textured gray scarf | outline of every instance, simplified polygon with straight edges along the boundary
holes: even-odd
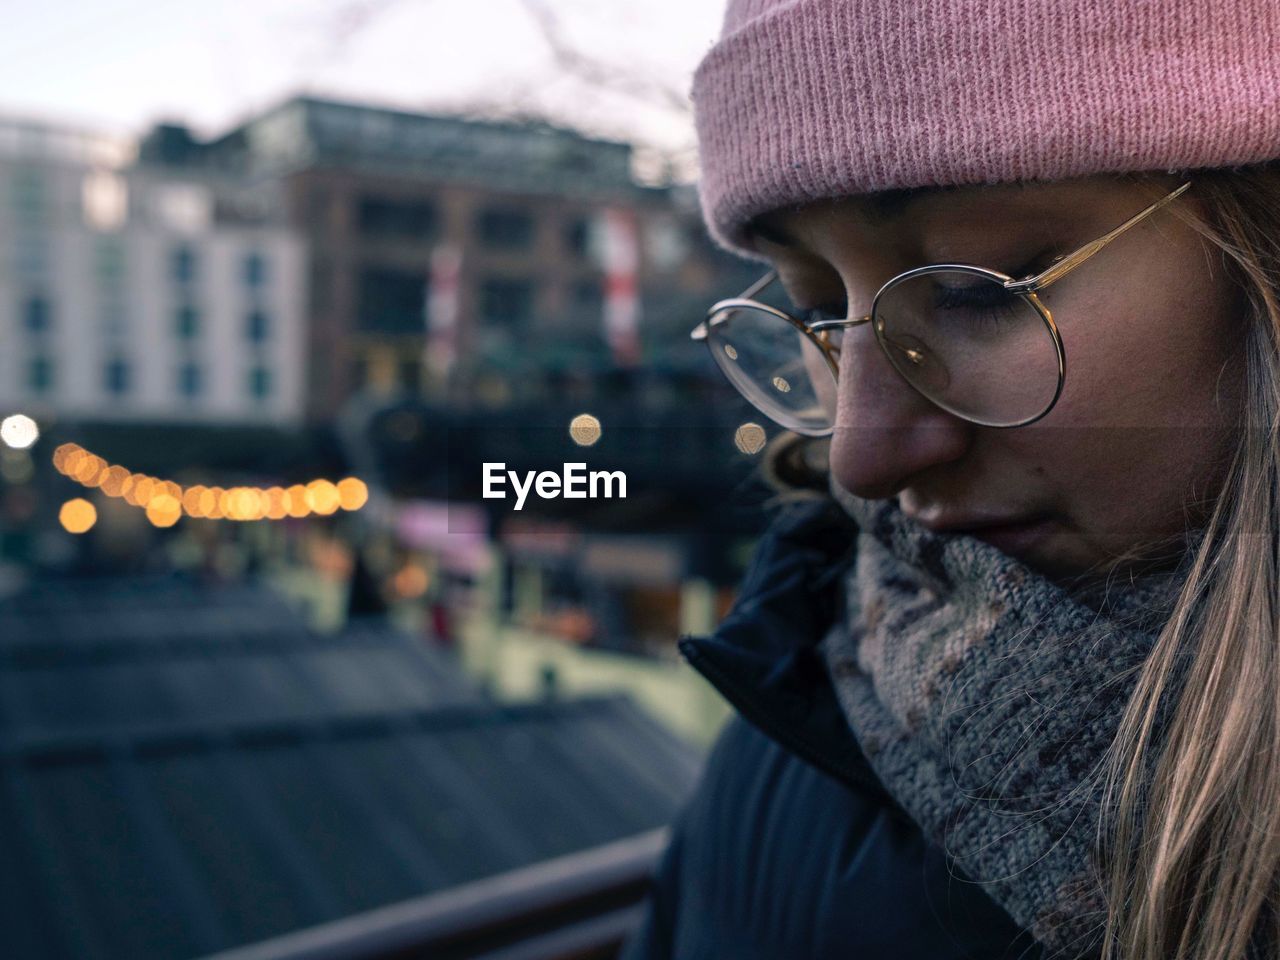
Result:
[[[1100,762],[1114,735],[1143,661],[1166,620],[1185,577],[1184,568],[1069,591],[982,541],[967,536],[935,534],[907,517],[892,500],[862,500],[831,483],[832,493],[860,527],[854,558],[845,576],[844,615],[822,640],[822,652],[847,721],[881,782],[933,842],[947,850],[957,868],[980,886],[1057,958],[1096,955],[1106,915],[1095,840],[1101,808]]]

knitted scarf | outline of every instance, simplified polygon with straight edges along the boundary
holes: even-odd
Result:
[[[1185,567],[1077,589],[1061,586],[972,536],[936,534],[907,517],[893,500],[863,500],[831,483],[832,493],[858,524],[857,543],[844,582],[843,614],[821,642],[821,652],[848,723],[883,785],[963,874],[978,884],[1056,957],[1096,956],[1107,914],[1095,841],[1102,801],[1099,763],[1113,738],[1136,681],[1136,672],[1165,624],[1185,577]]]

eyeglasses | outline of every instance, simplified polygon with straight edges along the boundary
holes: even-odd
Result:
[[[706,342],[716,363],[738,390],[765,415],[790,430],[812,436],[827,436],[834,429],[839,356],[844,329],[870,323],[880,346],[892,366],[916,390],[939,408],[978,425],[1016,428],[1045,417],[1060,397],[1065,379],[1065,348],[1051,313],[1036,294],[1075,269],[1115,239],[1190,188],[1190,180],[1101,237],[1055,259],[1043,272],[1017,279],[999,271],[966,264],[933,264],[911,269],[890,278],[875,294],[870,315],[856,317],[815,319],[811,310],[805,319],[753,299],[777,280],[776,271],[768,272],[737,297],[716,302],[690,336]]]

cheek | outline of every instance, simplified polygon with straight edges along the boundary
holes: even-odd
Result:
[[[1161,294],[1144,299],[1120,292],[1119,285],[1107,285],[1052,308],[1066,349],[1066,379],[1059,403],[1049,415],[1019,438],[1023,462],[1052,479],[1062,505],[1083,527],[1150,531],[1183,523],[1182,504],[1189,498],[1203,497],[1215,484],[1234,434],[1238,400],[1234,303],[1229,289],[1190,269],[1185,276],[1150,277],[1130,289],[1159,290]]]

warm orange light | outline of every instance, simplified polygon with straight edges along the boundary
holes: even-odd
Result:
[[[120,497],[123,493],[125,481],[129,478],[130,474],[126,468],[116,465],[112,465],[108,469],[102,479],[100,486],[104,493],[111,497]]]
[[[93,527],[97,518],[96,508],[88,501],[82,498],[75,498],[64,503],[60,509],[59,521],[63,528],[73,534],[83,534]]]
[[[249,521],[265,519],[303,518],[313,513],[329,516],[341,509],[352,511],[362,509],[369,500],[368,486],[357,477],[348,477],[336,484],[326,479],[317,479],[306,485],[296,484],[286,489],[277,486],[269,488],[237,487],[228,490],[200,485],[185,488],[176,482],[130,472],[122,466],[113,465],[74,443],[64,443],[54,450],[52,458],[56,470],[88,487],[100,487],[109,496],[122,498],[129,504],[147,510],[158,498],[163,498],[147,516],[159,526],[171,526],[185,512],[188,516]]]
[[[425,594],[430,583],[430,577],[425,568],[418,564],[410,563],[400,569],[394,576],[393,585],[396,592],[400,597],[407,599],[417,598]]]
[[[100,476],[107,468],[106,462],[93,454],[87,454],[76,462],[74,478],[85,486],[93,487],[98,485]]]
[[[211,502],[204,511],[205,516],[210,519],[224,519],[226,516],[226,509],[227,491],[220,487],[215,486],[208,489],[208,495],[211,499]]]
[[[272,487],[265,491],[264,500],[265,500],[264,509],[265,515],[268,519],[275,520],[283,519],[288,514],[285,489],[278,487]]]
[[[201,509],[202,497],[206,490],[202,485],[195,485],[184,492],[181,499],[181,504],[184,512],[191,517],[203,517],[205,512]]]
[[[234,494],[231,500],[231,509],[228,515],[233,519],[243,521],[250,521],[262,519],[263,509],[262,497],[257,489],[245,487],[239,487],[234,489]]]
[[[288,515],[293,518],[304,518],[309,515],[311,509],[308,503],[307,488],[302,485],[292,485],[286,491],[286,503]]]
[[[52,455],[52,461],[57,471],[65,475],[69,474],[68,463],[69,457],[80,449],[75,443],[64,443],[55,449]]]
[[[358,478],[349,477],[340,481],[337,485],[338,492],[342,509],[352,511],[361,509],[368,501],[368,489],[366,484]]]
[[[216,519],[215,514],[217,512],[218,500],[217,488],[205,488],[201,487],[198,502],[198,511],[195,515],[212,519]]]
[[[321,515],[331,515],[339,509],[340,503],[340,497],[336,486],[328,480],[318,479],[307,485],[306,490],[307,503],[315,512]]]
[[[146,514],[149,521],[156,527],[170,527],[176,524],[181,515],[182,510],[180,502],[175,498],[167,493],[159,493],[151,498],[146,508]]]
[[[132,490],[133,504],[142,508],[146,508],[152,498],[163,491],[158,489],[154,479],[146,475],[135,474]]]

